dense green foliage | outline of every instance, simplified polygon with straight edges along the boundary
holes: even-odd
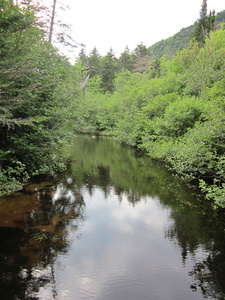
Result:
[[[207,198],[215,200],[215,206],[225,207],[225,178],[224,174],[225,164],[225,95],[224,91],[225,75],[225,32],[223,27],[219,30],[211,33],[210,37],[205,42],[204,47],[200,47],[197,43],[192,42],[187,49],[182,50],[172,61],[165,58],[159,60],[157,66],[158,71],[153,77],[152,68],[148,67],[145,72],[133,72],[124,69],[116,74],[113,91],[103,93],[99,85],[99,77],[93,77],[89,82],[84,93],[83,104],[86,109],[82,119],[82,112],[80,116],[80,123],[84,129],[104,130],[105,133],[115,135],[119,141],[145,150],[151,157],[164,160],[179,174],[190,180],[200,179],[200,186],[207,194]]]
[[[102,57],[98,52],[99,51],[95,48],[91,51],[89,55],[86,55],[84,47],[82,48],[78,56],[76,67],[79,66],[83,74],[82,75],[85,83],[85,78],[89,78],[93,79],[95,76],[95,81],[97,76],[100,77],[98,81],[101,88],[104,93],[109,92],[113,92],[115,88],[114,80],[117,73],[123,70],[128,70],[134,72],[147,73],[148,69],[152,67],[153,71],[152,77],[157,72],[157,60],[151,58],[149,54],[146,46],[141,43],[131,53],[128,47],[125,48],[123,52],[118,59],[114,54],[112,47],[107,55]]]
[[[149,49],[141,42],[132,53],[127,46],[120,57],[116,58],[112,49],[103,58],[98,52],[96,48],[88,55],[82,50],[74,66],[70,64],[66,58],[59,55],[56,48],[44,39],[44,32],[37,24],[35,16],[29,6],[21,7],[14,5],[12,1],[0,0],[0,137],[0,194],[15,188],[32,176],[42,174],[54,174],[65,167],[65,147],[69,142],[74,129],[85,130],[99,130],[117,137],[118,141],[143,149],[152,157],[166,161],[177,173],[189,180],[199,179],[199,183],[207,198],[214,200],[215,206],[225,207],[225,113],[225,94],[224,90],[225,78],[225,34],[224,25],[218,30],[204,36],[204,43],[190,41],[187,48],[182,50],[171,60],[170,55],[158,58],[149,55]],[[223,20],[223,13],[218,20]]]
[[[68,120],[71,115],[71,110],[76,94],[75,82],[76,78],[75,70],[65,58],[59,55],[54,47],[43,39],[43,31],[35,26],[35,16],[29,8],[21,8],[6,0],[1,0],[0,5],[0,89],[0,170],[0,194],[17,187],[31,176],[42,174],[52,174],[63,168],[65,161],[62,154],[62,146],[65,142],[68,130]],[[67,97],[62,96],[64,89],[67,89]],[[69,95],[71,83],[73,84],[72,95]]]

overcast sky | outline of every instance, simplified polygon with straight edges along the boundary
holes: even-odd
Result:
[[[86,54],[89,54],[92,49],[96,46],[101,55],[106,55],[108,51],[112,48],[117,57],[122,52],[127,45],[131,51],[141,42],[148,47],[156,42],[169,37],[173,35],[181,29],[193,24],[198,18],[202,3],[202,0],[140,0],[136,1],[132,0],[64,0],[63,3],[68,5],[70,9],[63,13],[66,15],[66,22],[72,25],[73,38],[79,43],[83,43],[86,47]],[[225,0],[208,0],[208,11],[215,9],[216,13],[225,9]]]

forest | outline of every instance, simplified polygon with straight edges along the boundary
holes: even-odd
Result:
[[[111,136],[121,142],[140,149],[148,156],[163,161],[177,174],[186,180],[197,184],[215,209],[225,209],[225,43],[225,24],[221,23],[218,29],[215,12],[207,12],[207,1],[203,0],[200,16],[192,31],[192,37],[186,48],[178,51],[173,56],[165,54],[159,58],[152,56],[148,48],[141,42],[132,52],[127,46],[118,59],[111,48],[106,56],[101,56],[96,47],[87,55],[83,46],[75,62],[71,63],[67,57],[63,56],[49,39],[49,31],[37,15],[41,7],[30,5],[31,1],[25,1],[21,4],[8,0],[0,0],[0,159],[0,196],[18,189],[31,178],[42,175],[52,176],[64,170],[69,160],[67,149],[71,144],[76,131],[97,131],[101,134]]]

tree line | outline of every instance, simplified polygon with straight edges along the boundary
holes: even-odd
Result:
[[[146,73],[149,67],[150,68],[154,69],[152,76],[154,76],[154,70],[157,74],[157,64],[158,60],[151,57],[146,46],[142,42],[135,47],[134,51],[130,51],[130,49],[126,46],[123,53],[120,54],[119,58],[116,57],[114,53],[112,47],[105,56],[101,56],[98,51],[96,47],[87,55],[85,51],[85,47],[83,47],[78,55],[76,62],[76,66],[80,66],[80,68],[83,72],[83,77],[93,78],[99,76],[100,86],[103,93],[108,92],[112,92],[114,89],[114,81],[117,73],[123,70],[128,70],[132,72]]]
[[[88,79],[97,76],[99,76],[100,85],[103,92],[112,92],[114,89],[114,80],[117,73],[123,70],[128,70],[132,72],[147,73],[153,77],[158,76],[160,72],[159,61],[161,51],[157,48],[158,55],[154,55],[154,46],[147,48],[142,42],[136,46],[136,48],[132,51],[126,46],[123,53],[117,58],[114,53],[112,47],[107,55],[102,57],[99,53],[96,47],[87,55],[85,51],[85,46],[83,47],[78,55],[77,62],[83,71],[83,77]],[[181,49],[183,49],[185,45],[188,45],[188,41],[195,40],[201,48],[205,44],[205,39],[209,37],[209,32],[216,30],[216,16],[215,11],[210,11],[208,14],[207,7],[207,0],[203,0],[199,18],[195,24],[187,33],[184,29],[181,34],[176,35],[175,39],[171,38],[174,47],[178,50],[178,43]],[[167,49],[166,56],[171,59],[175,54],[174,50],[170,53],[169,48]],[[170,40],[165,41],[165,45],[159,42],[155,47],[159,44],[164,47],[169,47]],[[184,41],[180,41],[181,35]]]
[[[101,73],[103,69],[99,68],[99,73],[90,78],[82,99],[82,106],[86,109],[80,114],[80,118],[76,124],[76,128],[85,128],[91,130],[99,130],[116,137],[118,141],[137,147],[145,151],[151,157],[165,161],[170,167],[187,180],[197,182],[207,198],[213,203],[214,207],[225,207],[225,119],[224,115],[225,105],[224,99],[225,65],[224,61],[225,49],[225,28],[223,23],[218,31],[214,29],[215,14],[206,12],[206,1],[203,1],[200,17],[193,33],[193,37],[187,48],[180,51],[171,60],[167,55],[156,61],[149,59],[149,63],[143,63],[144,69],[122,67],[114,74],[113,89],[102,90],[102,81],[104,77]]]
[[[101,57],[95,47],[88,56],[82,48],[74,66],[49,41],[48,31],[37,16],[37,10],[28,3],[19,5],[10,0],[0,0],[0,137],[0,194],[17,189],[31,177],[44,174],[53,175],[65,169],[68,158],[66,150],[73,139],[74,130],[98,130],[116,137],[118,141],[143,149],[150,156],[164,161],[179,174],[189,180],[197,180],[202,190],[215,207],[225,207],[225,137],[224,114],[225,104],[224,99],[225,65],[224,61],[225,49],[225,34],[224,25],[218,30],[214,29],[215,13],[207,13],[206,0],[203,1],[200,17],[193,33],[193,38],[186,49],[179,52],[172,59],[166,55],[159,59],[152,58],[143,42],[132,52],[127,48],[117,59],[111,49],[106,56]]]

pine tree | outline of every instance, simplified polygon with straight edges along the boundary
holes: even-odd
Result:
[[[134,54],[138,57],[143,57],[147,55],[148,55],[148,51],[147,48],[143,43],[142,41],[141,44],[137,45],[137,46],[134,51]]]
[[[82,66],[86,67],[87,65],[87,56],[85,52],[85,46],[83,46],[80,51],[78,55],[78,60],[80,60],[82,65]]]
[[[113,92],[114,88],[114,81],[116,72],[118,68],[118,60],[115,56],[113,52],[112,47],[107,54],[107,55],[102,58],[101,61],[101,68],[102,82],[101,87],[104,92],[110,91],[108,92]]]
[[[90,52],[90,53],[88,57],[88,69],[89,67],[88,73],[90,76],[90,78],[94,77],[95,75],[99,75],[100,73],[100,59],[101,57],[96,47]]]
[[[208,16],[207,11],[207,0],[203,0],[203,1],[200,13],[200,18],[197,20],[195,28],[193,32],[193,37],[198,43],[200,47],[204,47],[203,46],[205,42],[205,39],[209,37],[209,33],[214,30],[215,24],[215,11],[211,12],[211,10]]]
[[[134,54],[131,54],[129,49],[128,46],[126,46],[123,53],[122,52],[119,58],[120,64],[120,68],[130,70],[128,71],[132,71],[134,67]]]
[[[203,1],[200,13],[200,19],[203,19],[207,17],[207,0],[203,0]]]

